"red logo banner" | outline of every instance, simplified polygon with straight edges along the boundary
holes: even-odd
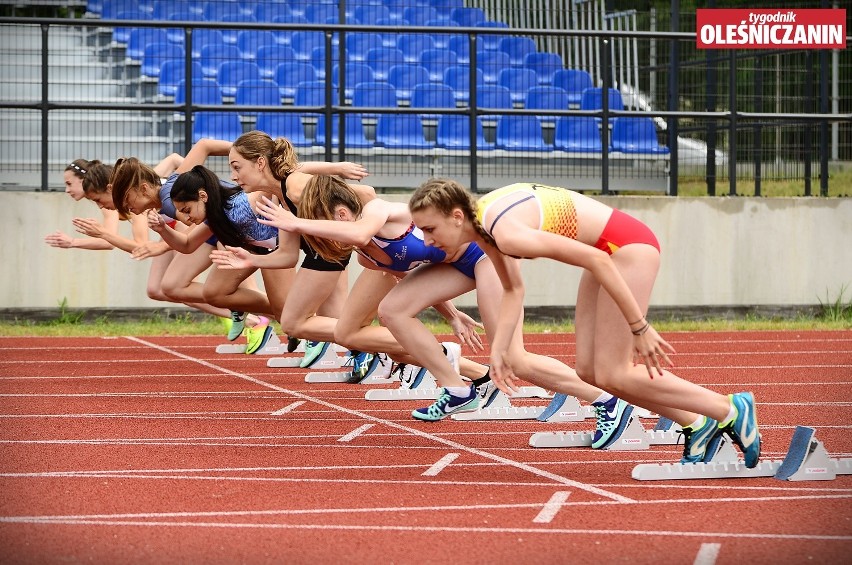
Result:
[[[696,9],[697,49],[846,49],[846,9],[769,9]]]

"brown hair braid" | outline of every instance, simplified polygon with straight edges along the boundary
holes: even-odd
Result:
[[[130,216],[126,203],[126,197],[130,190],[140,190],[141,184],[146,183],[156,190],[155,200],[159,203],[159,194],[158,190],[161,184],[160,177],[153,168],[141,162],[138,158],[132,157],[128,158],[121,158],[116,161],[109,183],[111,187],[113,202],[115,207],[121,218],[126,219]]]
[[[471,223],[476,232],[487,243],[497,248],[496,240],[483,228],[477,217],[475,200],[468,190],[456,181],[449,179],[433,178],[428,180],[415,190],[409,201],[409,208],[412,213],[423,209],[434,208],[445,216],[449,216],[454,208],[460,208],[465,216]]]
[[[112,165],[108,165],[98,161],[90,162],[85,175],[82,181],[82,187],[84,192],[87,197],[97,194],[107,193],[109,186],[109,182],[114,169]]]

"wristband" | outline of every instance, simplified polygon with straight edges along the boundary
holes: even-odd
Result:
[[[631,330],[632,334],[636,336],[640,336],[647,332],[647,331],[650,326],[650,324],[646,321],[645,325],[640,328],[641,329],[635,330]]]

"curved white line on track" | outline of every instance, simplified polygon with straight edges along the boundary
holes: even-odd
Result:
[[[256,384],[267,388],[292,395],[300,399],[310,401],[323,406],[373,422],[404,431],[416,436],[485,458],[497,461],[535,475],[600,496],[621,502],[628,503],[635,502],[633,499],[596,487],[583,483],[522,463],[493,454],[482,450],[469,447],[423,431],[354,410],[348,409],[320,399],[275,385],[236,371],[233,371],[150,342],[131,336],[126,336],[127,339],[154,349],[172,354],[177,357],[194,362],[209,368]]]

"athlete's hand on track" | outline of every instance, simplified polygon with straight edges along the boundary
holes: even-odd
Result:
[[[519,380],[515,375],[510,365],[506,360],[506,353],[492,350],[490,358],[490,374],[492,382],[497,386],[499,390],[510,397],[519,392]]]
[[[290,232],[294,231],[296,226],[297,217],[287,209],[277,205],[264,195],[256,204],[256,210],[262,217],[258,218],[258,222],[263,224],[272,226],[285,231]]]
[[[96,220],[92,218],[72,218],[72,224],[74,225],[77,232],[91,237],[100,238],[103,234],[103,226]]]
[[[72,244],[73,238],[59,230],[51,234],[50,234],[45,237],[45,243],[51,246],[59,248],[71,248]]]
[[[237,247],[225,246],[224,249],[214,249],[210,255],[212,262],[222,269],[234,270],[239,269],[249,269],[255,267],[251,262],[251,254],[244,249]]]
[[[659,335],[653,327],[648,325],[647,329],[643,331],[640,335],[634,335],[634,363],[641,363],[646,366],[650,378],[654,379],[654,372],[659,375],[663,375],[663,369],[661,361],[671,367],[675,366],[666,353],[675,353],[675,349]]]
[[[467,345],[475,350],[484,351],[484,346],[481,340],[481,336],[476,332],[476,328],[484,329],[483,324],[477,322],[468,315],[458,310],[457,317],[453,318],[449,323],[455,336],[461,341],[462,345]]]

